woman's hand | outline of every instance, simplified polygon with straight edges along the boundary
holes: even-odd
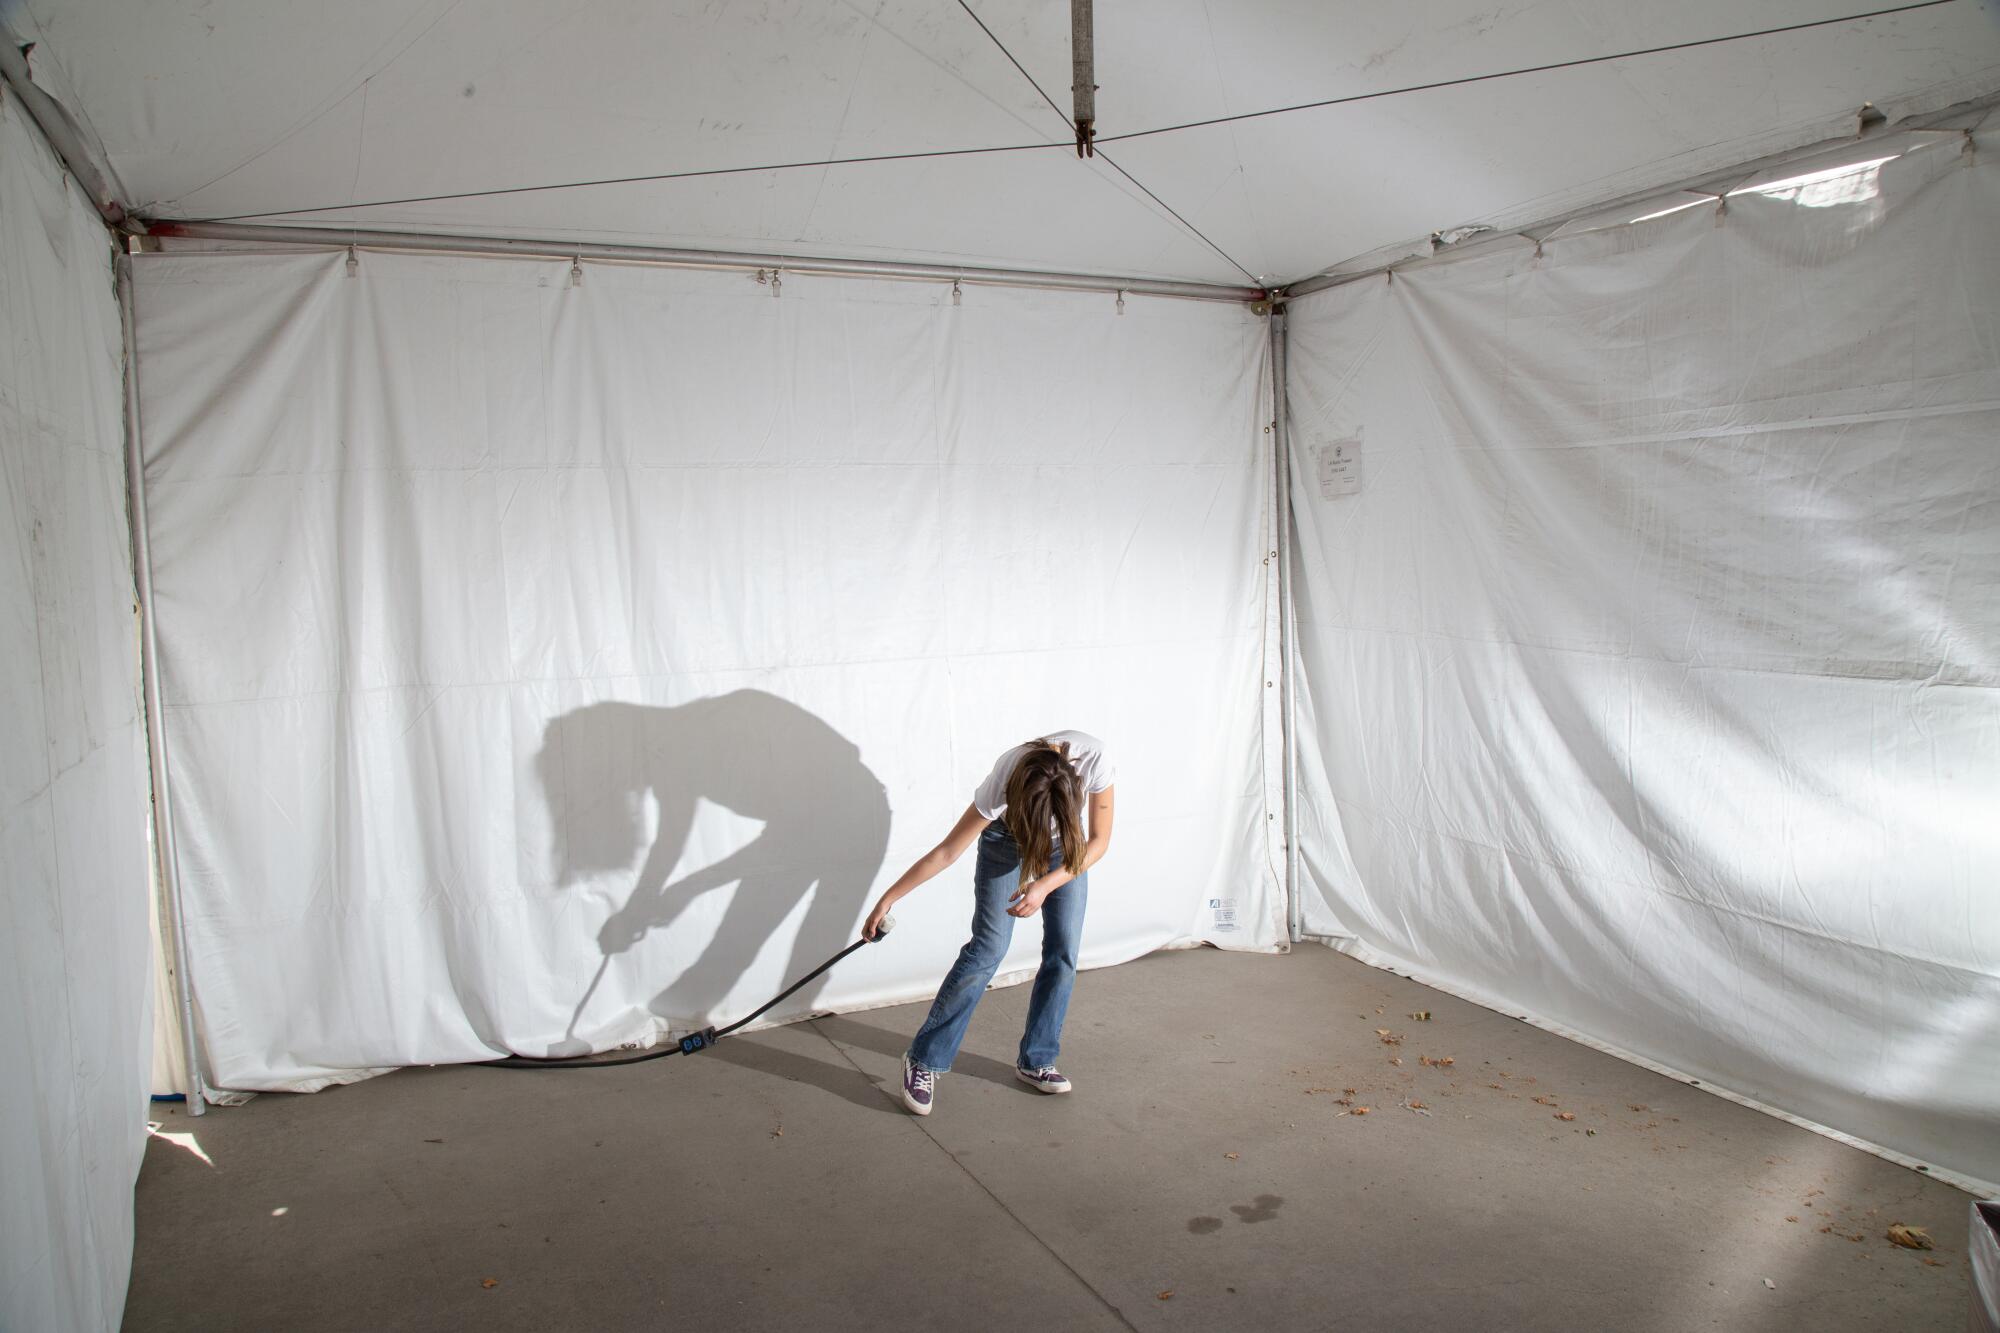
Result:
[[[882,920],[888,915],[891,905],[890,899],[885,895],[869,912],[861,928],[861,938],[872,941],[877,939]]]
[[[1046,899],[1056,886],[1049,886],[1046,878],[1018,887],[1010,900],[1010,905],[1007,910],[1010,915],[1019,918],[1027,918],[1037,913]]]

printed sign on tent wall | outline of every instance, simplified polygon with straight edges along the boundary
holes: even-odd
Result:
[[[1316,443],[1312,450],[1321,499],[1330,500],[1359,493],[1362,484],[1361,469],[1361,440],[1358,433],[1353,437]]]

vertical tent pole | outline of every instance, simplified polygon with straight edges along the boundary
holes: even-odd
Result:
[[[1282,785],[1286,892],[1289,938],[1294,943],[1302,938],[1302,892],[1298,830],[1296,670],[1297,642],[1292,575],[1292,520],[1289,416],[1287,404],[1287,334],[1284,303],[1276,302],[1270,316],[1275,468],[1277,476],[1278,541],[1283,774]]]
[[[1094,95],[1096,88],[1094,78],[1093,0],[1071,0],[1072,21],[1073,93],[1073,123],[1076,135],[1078,157],[1094,156],[1095,122]]]
[[[149,752],[155,851],[163,920],[169,933],[187,1079],[186,1096],[189,1115],[205,1114],[205,1085],[199,1059],[172,815],[158,658],[143,469],[133,288],[130,256],[122,253],[115,257],[125,363],[125,457],[128,511],[134,571],[141,618],[140,651],[145,718]]]

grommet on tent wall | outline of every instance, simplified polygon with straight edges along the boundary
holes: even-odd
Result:
[[[569,277],[569,285],[573,288],[581,288],[583,275],[579,256],[573,258],[572,266]]]
[[[349,279],[358,276],[358,257],[355,247],[349,246],[345,266],[345,274]]]
[[[962,292],[960,282],[955,279],[952,284],[951,294],[953,306],[959,306],[962,302]]]

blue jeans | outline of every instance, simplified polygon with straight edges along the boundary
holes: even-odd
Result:
[[[1020,880],[1021,856],[1012,837],[997,820],[983,832],[978,845],[972,934],[943,982],[926,1019],[910,1045],[909,1058],[914,1064],[941,1073],[950,1069],[976,1007],[1008,948],[1016,919],[1006,911]],[[1056,1063],[1061,1031],[1074,981],[1087,899],[1087,874],[1077,877],[1047,897],[1040,908],[1043,936],[1041,962],[1035,977],[1017,1066],[1032,1070]]]

